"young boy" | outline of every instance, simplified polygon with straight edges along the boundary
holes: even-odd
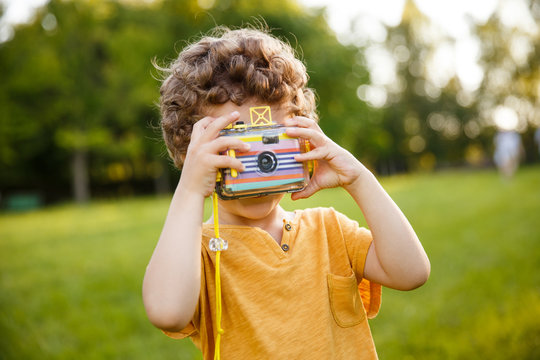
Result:
[[[318,125],[313,92],[308,87],[305,67],[295,56],[290,46],[262,31],[247,29],[236,30],[220,29],[216,37],[206,37],[184,49],[170,68],[161,88],[162,127],[168,149],[177,166],[183,168],[160,238],[146,271],[143,286],[143,299],[150,322],[173,338],[191,337],[206,359],[213,359],[216,334],[215,271],[216,254],[207,246],[214,233],[211,219],[203,224],[203,200],[213,193],[218,168],[232,168],[240,172],[245,169],[239,159],[221,154],[228,149],[247,152],[249,145],[235,138],[218,136],[221,129],[238,121],[249,123],[249,107],[270,104],[274,121],[286,125],[288,135],[309,140],[312,150],[296,156],[297,161],[316,161],[315,171],[307,188],[291,195],[293,199],[307,198],[321,189],[341,186],[352,196],[365,216],[370,231],[331,208],[286,211],[279,204],[283,194],[232,200],[219,200],[218,213],[221,237],[227,240],[229,248],[221,253],[222,327],[220,354],[225,359],[372,359],[377,358],[367,319],[377,313],[380,302],[380,285],[402,290],[414,289],[426,282],[430,271],[429,261],[411,225],[374,177],[354,156],[325,136]]]

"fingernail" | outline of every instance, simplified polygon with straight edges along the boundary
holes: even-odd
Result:
[[[231,114],[231,116],[236,117],[240,115],[238,111],[233,111]]]

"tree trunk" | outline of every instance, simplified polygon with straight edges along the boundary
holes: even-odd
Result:
[[[75,149],[73,155],[72,163],[73,187],[73,193],[75,202],[81,204],[88,202],[90,198],[89,176],[88,165],[88,152],[84,149]]]

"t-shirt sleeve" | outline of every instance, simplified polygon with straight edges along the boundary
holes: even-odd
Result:
[[[175,339],[182,339],[187,337],[191,335],[196,332],[195,326],[194,325],[192,320],[185,328],[177,332],[172,332],[164,330],[162,330],[163,333],[169,337]]]
[[[369,319],[373,318],[377,315],[380,308],[382,292],[382,288],[380,284],[375,283],[363,278],[364,269],[368,251],[371,245],[373,240],[371,232],[367,229],[359,226],[358,222],[350,219],[346,216],[338,212],[336,212],[344,239],[350,263],[357,279],[361,279],[358,286],[364,308]]]
[[[163,333],[169,337],[175,339],[182,339],[192,335],[197,331],[194,320],[198,317],[199,311],[199,305],[197,305],[197,309],[196,310],[193,318],[184,329],[181,330],[176,332],[175,330],[174,332],[170,331],[162,330]]]
[[[336,211],[336,215],[338,219],[347,250],[348,255],[351,266],[356,275],[357,279],[362,279],[363,277],[365,263],[368,251],[372,241],[372,237],[371,233],[368,229],[359,226],[358,222],[350,219],[346,216]]]

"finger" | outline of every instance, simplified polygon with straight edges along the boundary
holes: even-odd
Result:
[[[230,168],[235,169],[241,172],[245,170],[245,165],[238,159],[225,155],[213,155],[211,158],[212,163],[215,168]]]
[[[193,125],[192,135],[191,136],[192,138],[196,138],[202,134],[205,131],[209,124],[211,124],[215,119],[216,118],[210,116],[206,116],[198,121]]]
[[[295,117],[288,119],[285,120],[284,125],[290,127],[295,127],[310,128],[318,131],[322,131],[316,122],[312,119],[304,117],[299,116],[295,116]]]
[[[219,137],[210,144],[210,152],[215,153],[221,152],[230,149],[238,150],[244,152],[248,151],[250,149],[250,145],[248,143],[244,142],[239,139],[235,137],[230,137],[222,136],[224,137]]]
[[[318,191],[318,188],[313,184],[315,183],[311,182],[306,186],[306,188],[301,191],[297,192],[291,194],[291,199],[294,200],[305,199],[311,196]]]
[[[321,147],[312,150],[308,152],[295,155],[294,157],[297,162],[313,161],[318,160],[326,159],[328,155],[328,151]]]
[[[239,120],[240,114],[238,111],[233,111],[232,113],[215,118],[206,128],[204,136],[206,136],[210,138],[214,138],[218,136],[219,132],[229,125]]]
[[[210,116],[206,116],[198,121],[194,124],[194,128],[201,129],[203,130],[207,128],[209,124],[210,124],[217,118]]]
[[[291,127],[286,129],[286,134],[292,137],[297,137],[309,140],[309,141],[314,147],[318,147],[323,146],[326,142],[326,136],[321,132],[317,130],[310,128],[295,127]]]

